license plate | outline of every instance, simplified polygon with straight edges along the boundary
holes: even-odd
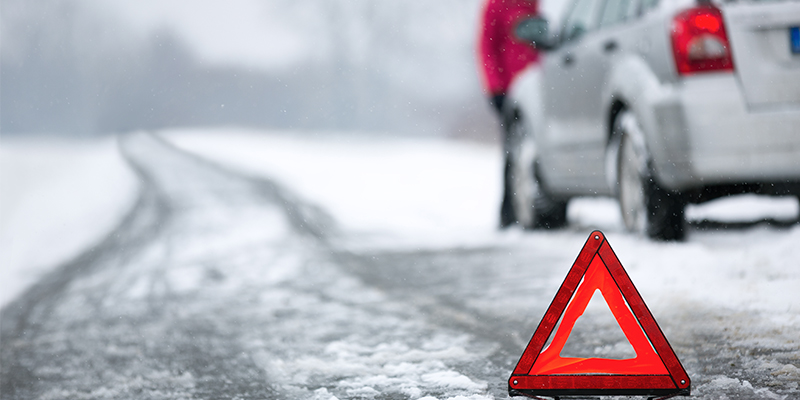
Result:
[[[790,34],[791,50],[793,54],[800,54],[800,27],[790,27]]]

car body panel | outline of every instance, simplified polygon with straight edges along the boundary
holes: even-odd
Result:
[[[568,186],[579,185],[589,190],[595,191],[604,189],[595,185],[597,173],[602,173],[606,136],[601,123],[603,110],[599,101],[602,88],[593,83],[603,79],[605,72],[605,63],[598,50],[599,44],[597,38],[581,38],[564,46],[545,59],[542,69],[548,78],[543,88],[544,113],[547,117],[548,127],[545,133],[548,137],[548,142],[555,148],[554,152],[545,153],[541,159],[545,170],[554,172],[555,176],[544,178],[549,182],[574,182]],[[554,185],[553,190],[558,192],[561,185]],[[548,157],[552,154],[559,157]]]
[[[679,94],[674,84],[662,83],[641,57],[630,55],[621,59],[614,65],[613,72],[609,77],[606,99],[606,106],[609,110],[611,100],[622,102],[633,111],[642,127],[651,157],[654,164],[656,177],[667,187],[676,188],[691,182],[693,176],[691,166],[691,148],[684,122],[684,114],[679,103]]]
[[[691,163],[696,182],[728,183],[737,182],[756,182],[800,178],[800,105],[771,110],[751,110],[736,81],[736,77],[726,74],[712,77],[698,77],[685,80],[679,92],[679,102],[684,110],[686,131],[694,133],[689,136],[692,153]]]
[[[790,27],[800,27],[800,2],[783,2],[763,4],[743,3],[728,5],[722,8],[733,53],[736,74],[743,89],[748,106],[752,108],[800,104],[800,54],[791,53]]]
[[[734,57],[734,71],[706,72],[683,76],[677,74],[671,46],[672,18],[682,10],[697,3],[687,0],[662,0],[657,6],[621,23],[584,34],[544,54],[541,68],[529,68],[513,85],[510,97],[528,121],[537,147],[538,170],[544,184],[551,193],[563,197],[614,194],[613,171],[607,159],[617,153],[608,151],[612,139],[613,113],[623,107],[633,111],[644,133],[655,177],[667,190],[691,191],[714,185],[784,181],[800,181],[800,98],[799,56],[789,52],[789,28],[800,16],[800,2],[720,4],[731,39]],[[761,50],[735,46],[748,41],[769,46]],[[775,90],[773,79],[792,79]],[[778,16],[781,5],[793,15]],[[606,51],[609,42],[614,42],[614,51]],[[782,39],[773,38],[778,31],[783,32]],[[760,66],[757,57],[773,57],[762,61]],[[775,53],[783,45],[784,55]],[[570,65],[564,65],[568,56],[572,58]]]

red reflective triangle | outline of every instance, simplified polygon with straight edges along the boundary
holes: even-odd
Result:
[[[509,379],[509,394],[534,396],[583,395],[690,395],[690,379],[626,272],[601,232],[596,231],[591,234],[548,309]],[[601,292],[624,334],[636,353],[636,357],[629,359],[613,359],[561,357],[560,353],[569,336],[576,321],[582,315],[596,289]],[[556,328],[552,342],[545,348],[546,342]]]

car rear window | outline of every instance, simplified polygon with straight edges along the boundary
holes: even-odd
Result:
[[[606,0],[600,19],[600,28],[611,26],[624,21],[635,11],[635,0]]]
[[[577,0],[565,19],[562,31],[562,39],[566,41],[573,40],[592,30],[596,27],[598,7],[599,0]]]

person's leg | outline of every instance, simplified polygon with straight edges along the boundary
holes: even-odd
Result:
[[[506,117],[503,112],[503,107],[505,99],[505,94],[494,95],[490,99],[490,103],[495,109],[501,123],[501,130],[503,137],[503,156],[504,160],[503,183],[503,195],[500,213],[500,227],[505,228],[517,222],[512,203],[513,199],[513,195],[511,181],[513,178],[512,173],[513,173],[510,156],[511,145],[506,122]]]
[[[512,203],[513,199],[513,194],[511,191],[512,168],[510,160],[506,152],[505,158],[504,175],[503,196],[500,213],[500,227],[505,228],[517,222],[517,220]]]
[[[502,121],[503,117],[503,107],[505,99],[505,94],[496,94],[498,95],[494,95],[489,99],[492,106],[496,110]]]

